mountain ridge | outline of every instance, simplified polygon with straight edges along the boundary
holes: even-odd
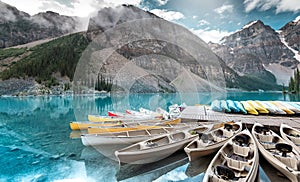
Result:
[[[209,43],[210,48],[214,51],[223,71],[214,73],[224,75],[227,88],[241,88],[247,90],[256,90],[260,89],[269,90],[278,90],[281,88],[275,83],[281,84],[273,71],[275,66],[280,66],[289,70],[298,66],[297,61],[293,58],[294,53],[283,44],[279,37],[279,33],[259,20],[246,25],[234,35],[230,35],[223,38],[223,44],[217,44]],[[80,47],[81,52],[86,44],[86,38],[90,41],[98,34],[121,23],[138,18],[160,18],[155,15],[133,6],[123,5],[120,12],[110,8],[98,11],[98,18],[104,21],[99,21],[94,17],[90,19],[89,29],[85,32],[69,36],[71,44],[75,44],[70,50],[70,56],[80,57],[80,51],[76,51],[78,46],[74,43],[81,39]],[[172,55],[183,60],[192,60],[189,56],[182,52],[174,50],[180,50],[175,47],[166,43],[157,41],[155,42],[139,41],[120,47],[116,52],[126,58],[130,58],[138,57],[144,54],[148,54],[161,52],[167,56],[171,54],[175,51],[176,55]],[[154,83],[149,90],[154,92],[175,91],[173,88],[168,86],[171,80],[165,78],[154,76],[148,76],[149,80],[159,80],[159,83]],[[42,79],[38,78],[39,84],[56,84],[58,78],[56,73],[63,75],[59,65],[64,63],[59,63],[54,66],[51,74]],[[37,55],[42,53],[41,49],[33,47],[33,48],[12,51],[12,52],[19,51],[19,53],[4,53],[12,56],[4,58],[6,59],[21,56],[31,51]],[[67,40],[66,36],[62,37],[39,46],[47,45],[47,49],[53,49],[54,51],[61,45],[52,42],[58,41],[65,45]],[[205,77],[203,73],[204,68],[197,69],[197,63],[190,62],[188,67],[194,75],[198,75],[200,80]],[[155,64],[159,62],[159,58],[152,58],[153,63],[142,61],[136,63],[143,67],[148,66],[157,71],[162,69]],[[14,67],[18,66],[27,59],[28,55],[18,61],[5,67],[16,71]],[[134,85],[133,89],[137,91],[148,92],[142,89],[143,84],[148,82],[144,80],[139,80],[139,83]],[[53,12],[46,12],[39,15],[41,17],[50,15],[54,17],[60,16]],[[68,79],[72,81],[72,72],[67,72]],[[24,74],[26,76],[18,76],[21,78],[27,78],[31,76]],[[34,65],[38,63],[40,59],[35,59]],[[94,84],[95,80],[89,80],[90,84]],[[6,51],[0,49],[0,55]],[[33,78],[36,84],[38,76]],[[140,47],[148,47],[148,49],[140,49]],[[20,69],[27,69],[21,66]],[[259,48],[261,44],[263,48]],[[276,49],[273,51],[274,45]],[[68,84],[72,83],[68,80]],[[117,15],[117,18],[112,16]],[[236,41],[239,37],[241,39]]]
[[[240,75],[259,74],[268,72],[273,74],[277,80],[277,84],[283,84],[287,85],[289,78],[292,74],[293,70],[298,67],[299,61],[295,57],[295,51],[293,51],[285,44],[281,38],[282,34],[277,32],[269,26],[264,24],[261,20],[257,20],[248,23],[240,30],[232,34],[221,39],[220,43],[209,43],[209,44],[213,51],[225,61],[227,65],[237,72]]]
[[[0,1],[0,48],[5,48],[28,43],[33,41],[61,36],[67,34],[77,31],[77,27],[80,22],[77,17],[70,17],[66,16],[50,11],[43,12],[36,14],[32,16],[22,11],[20,11],[16,8]]]

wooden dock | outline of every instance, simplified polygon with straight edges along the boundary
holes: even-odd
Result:
[[[256,122],[260,123],[264,125],[273,126],[280,126],[281,123],[284,123],[296,128],[300,128],[300,119],[299,115],[297,116],[288,115],[286,116],[264,115],[260,115],[256,116],[254,115],[234,114],[218,112],[213,111],[208,108],[210,107],[204,106],[189,106],[182,112],[181,117],[184,120],[196,120],[212,122],[215,121],[240,121],[246,124],[252,125]]]

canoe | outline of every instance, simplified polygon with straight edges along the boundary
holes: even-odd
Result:
[[[293,111],[285,107],[285,106],[278,102],[274,101],[268,101],[272,104],[274,104],[274,105],[288,114],[295,114]]]
[[[240,112],[244,114],[247,114],[247,112],[243,106],[239,101],[234,101],[235,104],[238,109],[239,107]]]
[[[230,110],[236,113],[240,112],[240,110],[235,104],[232,100],[226,100],[226,102]]]
[[[69,123],[71,129],[74,130],[85,130],[89,128],[90,127],[114,127],[118,126],[120,127],[124,124],[120,121],[121,122],[109,123],[103,123],[87,122],[78,122],[72,121],[71,123],[70,121],[70,125]]]
[[[240,102],[246,110],[247,112],[248,113],[254,115],[258,115],[259,114],[254,107],[250,105],[247,101],[240,101]]]
[[[108,111],[107,114],[108,116],[113,117],[125,117],[129,115],[127,113],[123,113],[114,111]]]
[[[254,101],[250,100],[246,102],[250,103],[248,104],[250,105],[256,109],[259,113],[260,114],[268,114],[269,112],[267,109],[261,106]]]
[[[157,126],[141,125],[136,125],[138,126],[128,127],[118,127],[112,128],[114,127],[106,128],[94,128],[92,127],[87,129],[88,133],[88,134],[92,134],[109,133],[118,132],[129,131],[145,129],[151,129],[158,128],[162,128],[162,126]]]
[[[225,124],[224,127],[220,128],[210,131],[207,133],[199,134],[199,139],[193,141],[187,145],[184,149],[184,150],[188,156],[189,160],[189,161],[193,161],[199,158],[213,153],[219,150],[228,140],[234,136],[239,132],[242,130],[242,123],[240,122],[235,122],[237,123],[229,124]]]
[[[204,177],[203,182],[209,182],[207,181],[218,182],[232,181],[243,182],[254,182],[258,173],[259,161],[259,155],[256,144],[249,130],[244,130],[239,133],[227,142],[218,152],[212,160],[207,169]]]
[[[280,129],[280,133],[283,139],[289,143],[291,145],[292,145],[295,150],[300,154],[300,132],[299,130],[289,126],[290,125],[282,124],[281,123]]]
[[[129,131],[111,133],[93,134],[87,134],[81,135],[81,140],[83,144],[83,145],[87,146],[108,145],[113,145],[128,144],[128,145],[136,143],[156,136],[170,133],[178,130],[182,130],[190,127],[186,125],[187,126],[177,127],[166,127],[150,129],[135,130]]]
[[[300,179],[300,172],[298,169],[299,157],[300,157],[296,150],[286,141],[274,132],[265,127],[261,124],[257,123],[255,123],[252,129],[252,133],[254,138],[261,153],[268,162],[283,174],[289,179],[292,181],[299,181]]]
[[[163,135],[139,142],[122,149],[115,152],[115,156],[119,159],[119,163],[125,163],[140,164],[149,163],[153,162],[158,161],[167,157],[179,150],[184,148],[187,144],[198,137],[197,132],[203,132],[207,131],[210,127],[206,126],[199,126],[188,131],[186,130],[168,134]]]
[[[219,100],[214,100],[211,104],[211,108],[213,111],[222,112],[221,104]]]
[[[154,111],[149,110],[144,108],[140,108],[139,111],[139,112],[144,114],[153,116],[154,117],[161,117],[161,114]]]
[[[147,125],[156,125],[161,124],[165,125],[170,124],[177,124],[181,122],[181,119],[177,119],[161,120],[151,119],[153,120],[135,120],[129,121],[131,120],[124,121],[120,121],[122,120],[116,121],[98,122],[74,122],[76,121],[70,122],[70,128],[73,130],[86,130],[91,127],[98,128],[120,127],[124,127],[140,125],[146,124]]]
[[[292,111],[297,114],[299,114],[300,112],[300,110],[290,104],[291,103],[280,101],[276,101],[278,102],[288,109]]]
[[[275,114],[286,114],[286,112],[284,112],[284,111],[280,109],[276,106],[268,101],[256,101],[257,103],[262,105],[264,107],[270,112],[268,113]]]
[[[118,121],[121,119],[119,118],[111,117],[107,116],[95,115],[88,115],[88,120],[92,122],[101,122],[114,121]]]
[[[289,104],[294,107],[298,110],[300,110],[300,106],[294,102],[286,102]]]
[[[231,111],[227,104],[225,100],[221,100],[220,102],[220,106],[221,106],[223,112],[231,112]]]
[[[179,119],[168,120],[161,122],[157,122],[147,123],[149,122],[143,123],[138,123],[137,125],[133,124],[132,125],[128,124],[126,126],[126,124],[121,127],[108,127],[104,128],[98,127],[89,127],[87,130],[89,135],[90,134],[104,133],[115,132],[119,132],[136,130],[147,129],[160,128],[168,126],[177,125],[181,122],[181,118],[177,118]]]

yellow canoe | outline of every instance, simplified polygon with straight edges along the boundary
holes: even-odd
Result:
[[[106,116],[100,116],[92,115],[88,115],[88,120],[92,122],[100,122],[115,121],[119,121],[120,119],[121,118],[117,118]]]
[[[288,114],[294,114],[296,113],[291,110],[285,107],[285,106],[278,102],[274,101],[272,101],[268,102],[276,106],[280,109],[282,110]]]
[[[247,112],[248,113],[254,115],[259,115],[259,114],[256,109],[252,106],[246,101],[241,101],[240,103],[243,105]]]
[[[87,129],[88,133],[88,134],[92,134],[109,133],[117,132],[130,131],[134,130],[151,129],[161,128],[164,126],[152,126],[142,125],[138,125],[140,126],[130,127],[124,127],[108,128],[89,128]]]
[[[122,122],[110,123],[102,123],[86,122],[78,122],[72,121],[74,122],[70,122],[70,128],[73,130],[85,130],[89,128],[90,127],[109,127],[122,126],[123,123]]]
[[[248,104],[250,105],[254,108],[261,114],[267,114],[270,112],[268,110],[259,103],[259,105],[257,102],[250,100],[246,102],[250,103]]]
[[[151,124],[151,123],[155,125],[161,124],[162,125],[177,124],[181,122],[181,120],[179,117],[178,119],[170,120],[162,121],[164,120],[146,120],[138,122],[127,122],[117,121],[110,123],[102,122],[104,123],[86,122],[74,122],[76,121],[70,122],[70,128],[73,130],[86,130],[90,127],[111,127],[122,127],[122,125],[127,124],[125,125],[130,125],[147,124]]]

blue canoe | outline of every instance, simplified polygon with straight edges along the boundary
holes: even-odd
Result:
[[[226,100],[227,105],[232,112],[239,113],[240,111],[240,109],[235,105],[234,101],[230,100]]]

